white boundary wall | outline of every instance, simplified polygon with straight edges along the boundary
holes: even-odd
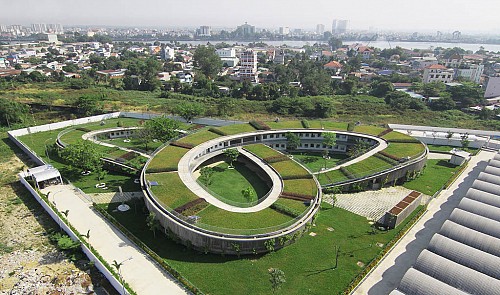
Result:
[[[71,229],[60,217],[41,197],[25,179],[25,175],[22,171],[18,176],[19,176],[20,181],[33,196],[41,205],[45,210],[58,225],[69,235],[72,240],[80,242],[82,250],[89,260],[94,262],[98,270],[107,278],[110,283],[120,294],[125,295],[129,294],[125,289],[125,292],[123,286],[120,282],[104,265],[92,252],[82,241],[80,236],[76,233],[71,230]]]

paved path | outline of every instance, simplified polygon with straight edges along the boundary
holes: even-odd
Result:
[[[243,149],[242,147],[238,147],[238,151],[249,158],[263,169],[267,175],[271,177],[273,185],[266,198],[260,203],[254,206],[245,208],[230,205],[222,201],[215,197],[198,184],[192,172],[190,172],[189,161],[190,157],[187,153],[179,162],[178,167],[178,172],[179,176],[184,183],[191,191],[211,204],[219,208],[232,212],[248,213],[261,211],[267,208],[275,202],[279,197],[283,188],[283,183],[280,176],[269,165],[265,163],[259,158]],[[212,153],[209,157],[213,157],[216,153]],[[198,151],[194,151],[195,154]],[[222,150],[217,152],[222,152]]]
[[[98,215],[91,209],[88,201],[85,201],[76,194],[73,187],[68,185],[59,185],[49,187],[43,190],[44,193],[51,192],[49,200],[55,203],[58,210],[62,211],[69,210],[68,217],[69,222],[82,234],[90,230],[90,243],[105,260],[111,265],[115,259],[118,262],[125,261],[120,269],[122,275],[124,279],[137,294],[142,295],[153,294],[188,294],[183,288],[179,286],[173,278],[162,270],[140,249],[136,247],[122,234]]]
[[[87,194],[91,197],[92,201],[98,204],[111,203],[126,202],[131,200],[135,198],[140,199],[144,198],[143,197],[143,193],[142,191],[139,191],[135,192],[123,192],[122,194],[118,192],[101,193],[97,193]]]
[[[459,203],[477,177],[485,168],[489,159],[493,158],[496,153],[492,152],[480,151],[477,156],[472,157],[468,166],[452,185],[447,190],[443,190],[439,196],[431,201],[428,206],[427,211],[422,217],[400,241],[396,245],[383,260],[380,264],[363,282],[352,294],[362,294],[375,295],[388,294],[398,286],[406,271],[415,263],[416,259],[423,249],[427,247],[433,235],[438,232],[453,210]]]

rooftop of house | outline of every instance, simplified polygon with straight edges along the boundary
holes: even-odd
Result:
[[[436,64],[428,66],[427,65],[426,69],[448,69],[444,66],[439,64]]]
[[[332,61],[324,65],[325,68],[342,68],[342,65],[337,61]]]

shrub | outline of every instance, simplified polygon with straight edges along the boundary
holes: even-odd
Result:
[[[420,143],[420,141],[416,139],[412,138],[407,138],[409,139],[393,139],[387,140],[388,142],[397,143]]]
[[[264,158],[263,160],[269,164],[274,163],[290,160],[290,158],[285,155],[275,155],[277,156],[272,156]]]
[[[347,130],[347,131],[351,132],[354,131],[355,124],[353,123],[348,123]]]
[[[286,191],[282,192],[282,196],[286,198],[287,197],[298,198],[303,199],[307,199],[309,200],[313,198],[314,196],[309,195],[305,194],[298,193],[292,192],[284,192]]]
[[[301,121],[303,127],[308,129],[309,127],[310,129],[310,125],[309,121],[304,119],[304,120]]]
[[[399,158],[396,157],[392,155],[383,152],[379,152],[373,155],[375,156],[375,157],[380,159],[394,166],[398,164]]]
[[[178,141],[173,141],[175,142],[171,142],[170,145],[184,148],[188,149],[192,149],[194,146],[193,144],[180,142]]]
[[[311,179],[314,177],[310,174],[298,174],[296,175],[292,175],[282,176],[282,179],[285,180],[302,179]]]
[[[77,128],[76,129],[76,130],[85,132],[89,132],[93,130],[83,127],[79,127]]]
[[[258,121],[253,120],[248,123],[253,126],[255,129],[260,130],[271,130],[271,127],[264,123],[265,122],[259,121]]]

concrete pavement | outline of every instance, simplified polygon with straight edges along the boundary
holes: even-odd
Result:
[[[67,218],[72,225],[82,234],[86,234],[88,230],[90,235],[89,242],[104,259],[111,265],[115,259],[118,263],[124,261],[120,269],[120,272],[124,279],[136,293],[140,295],[173,294],[189,294],[184,288],[179,285],[175,279],[158,267],[153,260],[119,231],[93,211],[89,202],[78,196],[73,187],[68,185],[59,185],[55,186],[51,186],[43,190],[43,193],[51,192],[48,200],[54,203],[59,211],[69,210]]]
[[[398,243],[394,247],[374,270],[364,280],[352,294],[364,294],[375,295],[388,294],[397,287],[405,273],[415,262],[418,256],[427,246],[430,240],[435,233],[440,230],[442,224],[446,221],[453,210],[459,203],[481,171],[483,171],[487,165],[488,160],[492,158],[497,153],[493,152],[481,151],[471,159],[468,166],[464,171],[447,190],[443,190],[439,196],[431,201],[428,206],[427,211],[422,217]]]

